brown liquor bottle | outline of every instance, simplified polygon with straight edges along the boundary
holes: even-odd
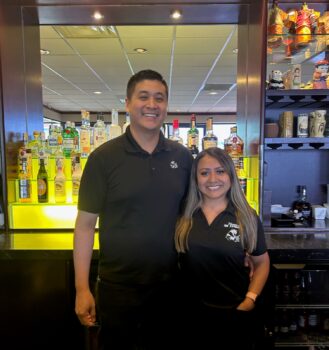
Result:
[[[298,212],[302,214],[302,219],[309,220],[311,219],[311,205],[307,200],[307,190],[305,185],[301,185],[300,187],[299,185],[299,198],[295,201],[293,202],[292,207],[293,210],[298,210]]]

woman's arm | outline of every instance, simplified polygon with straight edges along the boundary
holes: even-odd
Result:
[[[249,285],[248,292],[251,292],[249,297],[246,296],[245,298],[237,308],[239,310],[249,311],[254,308],[254,302],[253,297],[260,294],[264,287],[268,277],[270,268],[270,260],[267,252],[259,256],[249,256],[249,257],[253,263],[254,267],[253,276],[251,280]]]

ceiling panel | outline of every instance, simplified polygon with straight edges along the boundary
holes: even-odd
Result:
[[[126,84],[132,74],[142,69],[154,69],[159,71],[171,85],[169,111],[177,109],[181,112],[236,111],[236,92],[230,92],[220,102],[215,104],[227,91],[221,91],[219,95],[211,95],[201,90],[205,84],[232,84],[236,82],[237,62],[237,55],[232,52],[237,46],[237,27],[233,25],[205,25],[151,26],[128,26],[108,27],[106,33],[102,33],[99,28],[81,27],[40,26],[41,47],[50,51],[49,55],[42,55],[43,104],[61,112],[77,112],[83,107],[91,111],[100,111],[104,108],[117,108],[123,111],[125,106],[119,100],[125,97]],[[138,54],[133,50],[139,46],[148,50],[145,54]],[[95,95],[93,91],[100,91],[103,95]],[[90,33],[96,37],[87,38]]]

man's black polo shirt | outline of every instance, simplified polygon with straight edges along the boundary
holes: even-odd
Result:
[[[101,279],[116,283],[150,283],[168,279],[176,265],[177,254],[174,248],[174,242],[173,238],[177,216],[181,207],[181,203],[186,193],[188,185],[192,160],[190,152],[183,146],[167,139],[161,134],[158,144],[152,154],[147,153],[134,140],[128,126],[125,134],[104,144],[95,150],[89,157],[84,170],[80,185],[78,209],[89,212],[99,214],[99,238],[100,242],[99,273]]]

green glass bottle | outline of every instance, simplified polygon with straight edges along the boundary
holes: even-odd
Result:
[[[42,157],[40,160],[40,165],[39,170],[37,176],[38,197],[38,202],[41,203],[47,203],[48,201],[48,175],[45,166],[44,160]]]
[[[188,131],[188,148],[191,152],[194,158],[196,157],[196,156],[199,152],[198,148],[199,146],[199,131],[196,126],[196,118],[194,114],[192,114],[191,119],[191,125],[189,130]]]

